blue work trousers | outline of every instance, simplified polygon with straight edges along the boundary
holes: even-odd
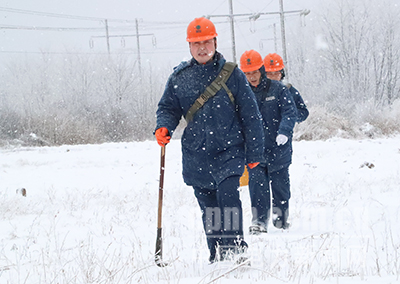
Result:
[[[202,219],[207,241],[208,247],[210,251],[210,259],[215,258],[217,247],[235,247],[240,244],[243,239],[243,227],[242,206],[238,189],[240,176],[231,176],[222,181],[218,186],[217,189],[208,189],[206,188],[194,187],[194,192],[202,212]]]
[[[289,167],[286,167],[278,171],[269,173],[267,168],[260,165],[252,169],[249,169],[249,188],[252,210],[252,225],[260,225],[267,227],[271,209],[271,190],[272,192],[272,206],[277,210],[284,213],[288,206],[291,193],[290,192]]]

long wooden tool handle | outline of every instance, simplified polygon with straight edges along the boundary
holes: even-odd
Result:
[[[158,219],[157,228],[161,228],[162,226],[162,214],[163,194],[164,179],[165,163],[165,148],[167,147],[163,146],[165,147],[161,147],[161,157],[160,170],[159,185],[159,189],[158,208]]]
[[[164,181],[165,159],[165,146],[161,148],[161,158],[160,169],[159,188],[158,209],[157,233],[156,244],[155,255],[155,259],[157,266],[162,267],[168,266],[167,265],[162,259],[162,248],[163,244],[162,239],[162,214],[163,192]]]

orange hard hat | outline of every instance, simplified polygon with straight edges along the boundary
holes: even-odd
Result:
[[[263,64],[263,61],[261,56],[257,51],[253,50],[248,50],[250,51],[245,51],[242,55],[240,59],[240,69],[244,72],[251,72],[257,70],[261,68]]]
[[[269,53],[264,59],[264,63],[265,71],[268,72],[274,72],[282,70],[285,67],[283,61],[282,57],[275,53]]]
[[[198,18],[196,18],[191,22],[190,22],[187,28],[187,42],[196,42],[208,40],[216,37],[217,36],[216,29],[214,25],[209,19],[202,17]]]

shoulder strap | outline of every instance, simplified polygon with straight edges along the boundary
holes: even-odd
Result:
[[[211,98],[216,95],[217,92],[223,87],[227,93],[232,103],[234,103],[234,99],[233,95],[229,89],[225,84],[228,79],[237,65],[232,62],[226,62],[218,75],[214,80],[196,100],[192,106],[191,106],[186,115],[185,118],[187,122],[191,121],[193,118],[195,113]]]
[[[222,71],[227,72],[225,75],[227,77],[223,79],[221,82],[222,87],[224,88],[228,95],[232,103],[234,104],[234,98],[232,93],[225,83],[228,79],[237,65],[238,64],[236,64],[232,62],[226,62],[224,66]]]

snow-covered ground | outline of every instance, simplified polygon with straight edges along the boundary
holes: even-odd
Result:
[[[207,261],[208,254],[201,222],[200,212],[191,188],[184,184],[181,175],[180,141],[174,140],[167,146],[166,153],[163,218],[164,260],[171,264],[163,269],[156,266],[154,260],[157,220],[158,184],[160,160],[160,148],[155,141],[96,145],[0,149],[0,283],[179,283],[183,284],[202,283],[392,283],[400,281],[400,136],[370,140],[355,140],[333,139],[326,141],[306,141],[294,142],[293,164],[290,169],[292,190],[290,217],[292,226],[287,232],[270,227],[269,233],[259,236],[248,236],[247,231],[250,221],[250,211],[248,187],[241,187],[241,193],[245,215],[245,236],[252,259],[252,267],[242,268],[226,273],[231,267],[225,263],[209,265]],[[26,198],[20,194],[20,188],[26,188]]]

